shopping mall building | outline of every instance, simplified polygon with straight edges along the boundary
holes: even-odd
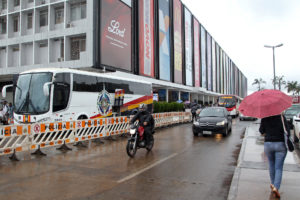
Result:
[[[160,101],[197,101],[203,103],[215,103],[218,95],[223,94],[232,94],[244,97],[247,93],[247,79],[226,53],[197,19],[180,0],[29,0],[0,0],[0,87],[13,82],[14,76],[26,70],[38,68],[73,68],[101,73],[108,71],[115,71],[118,76],[144,80],[152,83],[155,98]],[[8,97],[12,99],[12,94]]]

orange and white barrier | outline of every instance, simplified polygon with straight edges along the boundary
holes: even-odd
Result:
[[[122,116],[123,117],[115,117],[96,119],[81,120],[66,122],[44,123],[39,123],[28,125],[20,125],[0,126],[0,156],[18,152],[27,151],[62,145],[64,144],[73,143],[111,136],[124,134],[129,132],[129,124],[130,118]],[[155,122],[155,128],[157,128],[174,124],[191,121],[191,113],[175,112],[171,113],[165,113],[153,114]]]

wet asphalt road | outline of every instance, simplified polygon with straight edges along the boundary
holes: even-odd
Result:
[[[114,140],[103,140],[104,144],[92,143],[89,148],[73,147],[73,151],[63,152],[53,149],[46,149],[47,156],[43,157],[30,156],[26,154],[18,156],[23,160],[19,162],[12,162],[6,157],[0,157],[0,198],[5,200],[30,199],[60,199],[83,200],[87,199],[132,200],[144,199],[151,200],[176,200],[211,199],[215,200],[222,199],[227,199],[229,188],[234,171],[244,132],[247,125],[253,122],[240,122],[235,118],[232,133],[224,139],[220,135],[205,137],[193,137],[191,123],[157,130],[155,136],[155,144],[152,152],[147,153],[145,149],[139,149],[134,159],[129,158],[126,153],[126,138],[118,138]]]

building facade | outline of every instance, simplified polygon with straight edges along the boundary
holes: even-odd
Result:
[[[91,68],[116,70],[120,75],[134,78],[138,77],[153,83],[154,90],[159,95],[159,99],[172,101],[183,100],[213,102],[219,94],[234,94],[244,97],[247,93],[247,79],[214,39],[180,0],[31,0],[0,0],[0,87],[13,80],[13,75],[33,68],[56,67],[63,67],[87,69]]]
[[[0,74],[12,74],[19,73],[25,70],[41,67],[84,67],[93,65],[93,22],[93,12],[88,12],[93,9],[93,1],[79,0],[0,0]]]

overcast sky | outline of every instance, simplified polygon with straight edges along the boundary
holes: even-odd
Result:
[[[300,81],[300,0],[181,0],[191,11],[222,48],[248,79],[248,94],[257,90],[257,86],[251,86],[255,78],[261,78],[268,83],[263,86],[267,89],[273,89],[272,81],[273,75],[273,58],[272,49],[263,47],[268,44],[272,46],[283,43],[283,46],[275,49],[276,76],[284,76],[286,81]]]

